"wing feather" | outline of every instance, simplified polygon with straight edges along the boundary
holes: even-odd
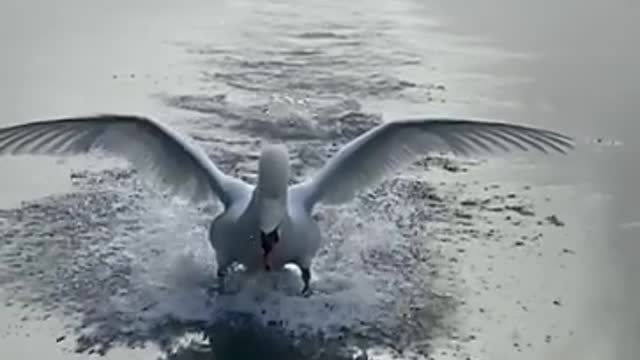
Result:
[[[438,118],[439,119],[411,119],[386,123],[378,126],[362,134],[343,147],[315,176],[293,187],[292,194],[303,201],[309,210],[318,202],[333,204],[343,203],[353,198],[357,192],[380,181],[388,174],[398,170],[432,151],[449,151],[461,156],[490,155],[514,151],[526,151],[533,150],[548,154],[552,152],[565,153],[574,147],[573,141],[570,137],[553,131],[525,126],[488,121]]]
[[[207,199],[212,195],[218,197],[227,207],[235,197],[247,193],[250,189],[249,185],[220,171],[201,149],[170,128],[148,118],[129,115],[106,114],[102,115],[74,118],[65,118],[33,122],[0,129],[0,155],[17,154],[67,156],[100,152],[127,160],[140,172],[160,181],[170,192],[183,194],[196,201]]]

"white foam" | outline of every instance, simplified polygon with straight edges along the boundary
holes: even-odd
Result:
[[[207,242],[205,225],[209,218],[192,210],[161,204],[159,200],[146,200],[141,227],[145,234],[133,237],[124,233],[117,241],[125,247],[128,257],[134,260],[132,278],[137,294],[124,294],[114,299],[118,312],[137,312],[145,303],[156,304],[144,312],[145,322],[165,321],[167,317],[184,321],[216,322],[216,316],[231,312],[250,314],[263,323],[276,322],[289,331],[299,334],[321,333],[325,336],[338,336],[341,328],[355,328],[364,323],[378,322],[398,294],[394,284],[405,281],[397,276],[397,269],[372,266],[366,261],[369,251],[386,251],[405,240],[394,231],[393,225],[386,222],[369,222],[364,228],[353,221],[357,207],[346,207],[335,211],[327,236],[328,245],[315,261],[312,268],[314,293],[309,299],[299,295],[302,284],[297,269],[273,274],[259,274],[249,279],[240,272],[231,276],[229,287],[237,292],[219,297],[209,291],[215,284],[215,263],[213,252]]]

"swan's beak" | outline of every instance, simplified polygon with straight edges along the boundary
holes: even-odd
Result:
[[[260,199],[259,210],[259,222],[262,250],[263,248],[263,259],[266,271],[270,271],[272,267],[270,255],[274,247],[279,240],[279,228],[285,217],[286,211],[286,197],[281,198],[269,197],[264,197]]]
[[[263,251],[263,259],[265,266],[265,271],[270,271],[272,267],[271,265],[270,256],[272,250],[275,245],[279,240],[278,230],[276,227],[272,232],[268,233],[261,231],[260,236],[261,234],[261,244]]]
[[[271,233],[281,224],[286,212],[286,199],[270,198],[265,197],[261,199],[260,204],[259,222],[260,230],[265,233]]]

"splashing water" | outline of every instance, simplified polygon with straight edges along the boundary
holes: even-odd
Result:
[[[207,226],[217,209],[197,209],[161,198],[144,190],[137,182],[135,172],[124,170],[109,171],[74,173],[73,178],[80,191],[25,204],[22,208],[3,211],[2,244],[0,255],[5,268],[1,286],[10,290],[9,302],[20,302],[78,319],[75,330],[79,335],[79,350],[95,350],[103,352],[120,343],[136,347],[150,341],[160,344],[171,342],[184,332],[188,324],[214,325],[232,313],[251,315],[254,321],[264,326],[277,326],[284,332],[299,338],[343,339],[349,334],[380,339],[375,333],[382,332],[389,335],[405,333],[413,327],[415,337],[424,337],[425,333],[409,320],[409,316],[434,306],[446,307],[447,297],[434,297],[429,285],[433,265],[424,259],[430,243],[398,233],[395,222],[365,208],[395,206],[395,214],[402,214],[400,200],[389,197],[385,200],[361,199],[353,205],[319,211],[318,218],[328,241],[313,265],[315,294],[309,298],[299,297],[300,279],[295,269],[278,274],[263,274],[249,280],[239,271],[229,279],[238,292],[220,297],[215,291],[215,262],[212,250],[207,241]],[[397,346],[400,337],[391,335],[389,343]]]
[[[239,271],[230,277],[233,294],[221,296],[216,291],[215,256],[207,240],[209,224],[220,210],[216,204],[196,209],[190,204],[171,200],[141,184],[134,170],[122,169],[75,172],[71,175],[76,191],[24,204],[21,208],[0,211],[0,286],[8,294],[7,303],[21,303],[64,318],[77,336],[77,350],[103,353],[115,346],[139,347],[151,342],[170,354],[187,332],[203,333],[220,340],[239,322],[239,328],[266,329],[255,338],[277,333],[280,340],[293,341],[312,353],[319,348],[357,343],[364,347],[386,347],[400,351],[411,349],[429,355],[434,337],[455,338],[457,307],[464,298],[458,279],[458,268],[451,253],[459,243],[483,239],[483,228],[489,224],[486,208],[494,200],[464,202],[466,184],[449,182],[448,174],[463,171],[476,162],[457,162],[437,155],[418,162],[401,178],[389,180],[344,207],[320,207],[316,215],[326,240],[312,266],[314,295],[307,299],[298,295],[302,284],[296,268],[249,278]],[[195,120],[187,129],[224,171],[254,181],[257,143],[252,141],[252,127],[289,117],[286,109],[279,108],[280,115],[264,120],[252,115],[255,108],[235,106],[218,99],[179,96],[173,105],[189,107],[196,105],[201,112],[217,116]],[[330,112],[312,109],[326,117],[323,123],[314,118],[312,128],[294,121],[284,132],[271,132],[270,137],[288,138],[290,132],[307,135],[287,144],[293,156],[294,182],[303,177],[309,167],[317,167],[343,143],[381,120],[360,112],[354,104],[341,102]],[[428,176],[439,183],[437,190],[421,179],[424,166],[437,169]],[[236,138],[209,138],[205,134],[218,133],[228,127]],[[236,113],[237,121],[223,121],[216,115]],[[232,130],[241,123],[243,132]],[[485,236],[496,238],[496,231]]]

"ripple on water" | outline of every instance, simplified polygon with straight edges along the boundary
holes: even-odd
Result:
[[[354,343],[364,348],[379,347],[430,354],[433,340],[459,338],[456,327],[459,306],[463,303],[457,267],[460,244],[471,241],[500,241],[500,230],[491,229],[491,207],[507,211],[502,202],[483,198],[469,202],[466,184],[452,183],[445,173],[463,171],[474,162],[461,163],[437,156],[419,162],[402,178],[390,179],[345,207],[319,209],[317,216],[327,241],[313,264],[315,293],[310,299],[298,297],[299,277],[294,271],[250,280],[237,273],[233,278],[238,293],[219,297],[215,290],[215,260],[206,239],[208,223],[219,209],[215,204],[197,209],[159,197],[141,184],[131,169],[72,173],[75,190],[68,194],[49,197],[0,212],[0,282],[9,302],[22,303],[68,320],[79,351],[103,352],[120,345],[139,347],[150,342],[162,347],[171,359],[185,359],[198,350],[199,338],[181,344],[187,333],[203,333],[214,339],[216,346],[201,351],[230,353],[251,348],[246,341],[267,338],[270,352],[276,344],[287,344],[282,350],[289,358],[304,358],[326,350],[328,359]],[[292,155],[295,182],[313,171],[346,142],[382,121],[381,116],[364,113],[360,104],[364,99],[425,99],[434,85],[401,78],[399,68],[423,64],[424,58],[395,44],[395,38],[380,33],[394,27],[375,23],[316,30],[285,29],[276,42],[249,49],[224,46],[182,44],[193,56],[202,56],[202,94],[167,94],[161,99],[169,106],[197,112],[199,117],[179,126],[196,140],[224,171],[252,182],[261,141],[285,141]],[[436,187],[420,178],[425,167],[436,168],[441,179]]]
[[[475,228],[454,212],[456,196],[444,188],[437,191],[420,181],[398,179],[386,182],[371,194],[361,196],[354,204],[339,208],[324,208],[316,216],[325,231],[327,242],[314,264],[316,294],[308,299],[299,297],[300,279],[294,271],[258,279],[245,279],[239,272],[234,279],[240,290],[232,296],[218,296],[215,291],[213,254],[206,241],[206,226],[216,208],[193,209],[151,196],[137,182],[133,172],[124,169],[96,173],[86,172],[73,174],[79,191],[29,203],[18,209],[3,211],[2,216],[8,221],[0,230],[4,241],[0,255],[7,272],[2,281],[3,288],[12,290],[8,301],[21,302],[55,315],[66,314],[79,319],[74,325],[79,351],[104,352],[116,345],[139,346],[152,342],[176,353],[176,341],[187,332],[197,330],[219,339],[230,331],[243,333],[242,324],[264,329],[280,339],[296,340],[298,353],[315,349],[342,349],[355,343],[364,347],[385,346],[399,350],[415,348],[427,354],[431,338],[454,332],[456,306],[460,298],[456,296],[456,271],[440,248],[454,236],[464,237],[464,232]],[[277,291],[268,291],[275,280]],[[433,225],[450,221],[448,227]]]

